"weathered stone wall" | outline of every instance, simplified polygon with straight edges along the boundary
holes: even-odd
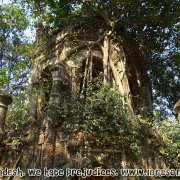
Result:
[[[26,172],[28,168],[38,168],[43,169],[44,167],[51,168],[81,168],[85,167],[94,168],[100,166],[107,168],[133,168],[137,167],[136,162],[133,162],[132,157],[126,153],[127,149],[113,149],[110,147],[106,149],[99,148],[93,148],[93,142],[84,142],[89,140],[81,130],[75,128],[68,134],[64,131],[69,127],[64,125],[63,119],[60,118],[60,108],[70,97],[72,93],[83,93],[83,87],[85,76],[88,72],[91,76],[89,82],[93,77],[92,71],[86,72],[88,64],[96,70],[100,74],[104,74],[104,68],[107,68],[106,77],[105,78],[108,84],[112,86],[117,87],[130,107],[129,109],[132,114],[136,114],[147,115],[152,109],[152,94],[146,67],[146,62],[144,57],[140,50],[137,42],[131,38],[124,32],[115,32],[114,36],[109,36],[108,62],[106,67],[103,61],[105,54],[105,45],[103,32],[105,31],[103,23],[93,28],[91,24],[85,23],[82,25],[77,25],[64,27],[64,29],[57,34],[49,36],[43,33],[43,27],[39,28],[37,40],[37,50],[34,56],[34,62],[31,67],[29,81],[29,90],[30,94],[29,101],[29,120],[25,128],[27,130],[24,136],[25,145],[18,165]],[[163,167],[164,163],[160,160],[160,154],[158,149],[151,157],[145,153],[149,148],[148,142],[145,142],[144,147],[139,147],[144,153],[141,162],[141,167],[148,169],[152,168]],[[82,72],[85,73],[82,80]],[[26,179],[32,179],[27,176]],[[46,176],[44,179],[48,179]],[[61,179],[67,179],[66,177]]]
[[[12,97],[3,90],[0,90],[0,144],[1,144],[3,137],[4,131],[4,127],[5,123],[6,115],[8,109],[8,105],[12,103]]]

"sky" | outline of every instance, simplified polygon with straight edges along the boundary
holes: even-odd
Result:
[[[9,0],[0,0],[0,4],[8,4],[12,1]]]
[[[26,38],[27,36],[28,41],[30,42],[34,42],[35,40],[36,35],[35,28],[31,27],[29,27],[24,31]],[[10,4],[13,2],[10,0],[0,0],[0,5],[5,4]],[[28,16],[28,11],[27,13],[27,17],[30,18],[29,14]],[[32,22],[32,19],[30,19],[30,22]]]

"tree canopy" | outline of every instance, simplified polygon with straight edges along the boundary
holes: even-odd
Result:
[[[179,19],[180,5],[178,0],[168,0],[159,2],[151,0],[134,1],[128,0],[118,1],[120,0],[76,0],[78,1],[71,0],[67,1],[63,0],[39,0],[33,1],[29,1],[34,17],[38,18],[38,22],[43,22],[46,26],[50,26],[54,28],[61,28],[63,24],[71,21],[74,17],[78,17],[99,15],[104,20],[106,24],[112,31],[117,27],[121,27],[138,41],[142,48],[149,63],[149,73],[153,86],[154,102],[154,106],[156,109],[161,111],[161,115],[167,115],[167,109],[171,109],[178,98],[178,92],[180,81],[179,76],[180,72],[179,63],[179,32],[180,26]]]
[[[20,6],[17,4],[8,4],[3,5],[3,3],[0,7],[1,14],[0,15],[0,50],[0,70],[1,68],[0,77],[0,87],[3,88],[7,89],[13,93],[17,90],[24,90],[24,87],[27,82],[27,75],[28,71],[27,67],[29,64],[29,62],[30,44],[24,33],[28,26],[29,22],[26,16],[25,10]]]
[[[30,50],[29,45],[25,39],[23,34],[28,25],[27,9],[24,8],[30,8],[31,12],[29,16],[29,20],[49,26],[60,29],[64,23],[68,23],[75,17],[90,16],[99,15],[105,22],[107,26],[112,30],[118,26],[122,28],[137,40],[141,46],[149,63],[149,73],[153,87],[154,103],[155,110],[160,110],[161,114],[167,115],[167,109],[171,110],[178,97],[178,92],[180,81],[179,76],[180,72],[179,63],[179,31],[180,27],[179,18],[180,6],[178,0],[168,0],[159,2],[146,0],[138,1],[122,0],[124,1],[114,0],[67,0],[69,1],[61,0],[13,0],[11,5],[1,5],[1,28],[0,32],[1,42],[1,57],[1,86],[7,85],[13,79],[11,74],[14,74],[13,77],[26,76],[27,72],[25,60],[28,56]],[[21,58],[22,61],[16,61]],[[14,65],[18,62],[17,66]]]

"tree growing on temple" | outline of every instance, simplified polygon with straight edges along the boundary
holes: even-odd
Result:
[[[107,0],[75,1],[52,1],[44,0],[32,1],[28,2],[37,21],[37,33],[36,46],[37,50],[34,56],[34,60],[30,74],[29,87],[31,93],[29,98],[31,107],[29,113],[30,117],[23,127],[19,134],[25,138],[21,145],[27,145],[27,147],[36,149],[38,144],[41,149],[40,157],[35,154],[32,156],[40,158],[40,166],[47,165],[52,168],[58,161],[59,156],[56,150],[61,141],[67,142],[67,146],[71,155],[73,154],[73,150],[82,146],[86,148],[87,146],[92,149],[100,146],[107,150],[114,151],[122,150],[122,161],[129,162],[128,167],[134,166],[133,162],[144,166],[143,162],[147,160],[145,166],[152,165],[150,157],[155,157],[154,162],[160,157],[166,156],[162,136],[158,131],[154,120],[153,113],[158,111],[163,105],[166,108],[172,106],[178,96],[178,86],[179,78],[177,75],[179,71],[178,52],[179,45],[178,38],[179,23],[178,22],[179,5],[178,1],[168,1],[158,2],[145,0],[136,2],[130,1]],[[61,140],[60,131],[64,131],[64,135],[69,135],[72,131],[71,139]],[[172,163],[174,168],[177,166],[178,152]],[[85,134],[86,142],[79,136]],[[167,151],[171,153],[178,147],[178,143],[171,152],[171,150]],[[126,154],[133,154],[128,160]],[[167,141],[170,145],[175,141]],[[29,128],[28,133],[23,131]],[[37,137],[41,140],[37,142]],[[71,64],[75,65],[75,69]],[[163,96],[164,100],[160,100]],[[153,98],[155,102],[153,105]]]

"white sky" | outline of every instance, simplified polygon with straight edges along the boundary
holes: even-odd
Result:
[[[0,4],[8,4],[12,1],[9,0],[0,0]]]

